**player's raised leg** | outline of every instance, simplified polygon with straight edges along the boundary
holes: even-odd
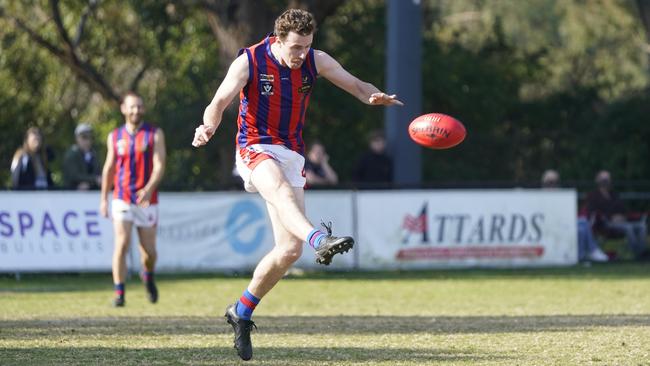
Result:
[[[133,224],[131,221],[125,221],[114,219],[113,222],[115,239],[114,237],[114,248],[112,262],[112,271],[115,290],[115,297],[113,301],[113,306],[120,307],[125,305],[125,284],[127,269],[126,260],[126,256],[128,252],[130,242],[130,238]]]
[[[251,182],[268,204],[272,205],[278,211],[280,221],[286,230],[299,239],[303,240],[316,250],[317,263],[329,265],[334,255],[348,251],[354,246],[354,240],[350,237],[336,237],[331,235],[331,227],[327,227],[327,233],[317,229],[307,220],[304,211],[304,204],[298,201],[303,200],[304,192],[302,187],[292,187],[278,163],[272,159],[266,159],[258,164],[250,175]],[[292,174],[288,170],[286,174]],[[299,192],[300,197],[295,196]]]
[[[312,231],[313,226],[304,215],[304,204],[300,202],[301,198],[296,196],[296,192],[289,182],[276,160],[272,159],[265,159],[257,164],[250,175],[251,182],[266,202],[271,205],[281,214],[280,221],[287,231],[298,238],[304,239]],[[302,188],[298,188],[302,193]]]
[[[142,279],[145,285],[149,301],[155,304],[158,300],[158,290],[154,280],[154,271],[157,258],[156,243],[156,226],[153,227],[139,227],[137,228],[140,241],[140,251],[143,270],[141,274]]]

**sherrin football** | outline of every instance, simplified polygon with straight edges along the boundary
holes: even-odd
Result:
[[[422,146],[432,149],[445,149],[450,148],[459,144],[466,138],[466,130],[463,124],[459,121],[451,116],[439,113],[430,113],[415,118],[410,124],[408,129],[409,135],[413,141]]]

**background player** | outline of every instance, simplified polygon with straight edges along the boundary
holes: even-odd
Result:
[[[161,181],[164,171],[166,155],[164,135],[162,130],[143,121],[144,107],[142,97],[130,91],[124,98],[120,107],[126,123],[109,133],[107,141],[107,155],[102,174],[100,212],[104,217],[108,217],[108,191],[113,186],[113,198],[111,208],[114,232],[114,248],[112,268],[116,296],[113,302],[114,306],[125,306],[126,259],[133,225],[137,226],[143,270],[142,275],[150,302],[155,303],[158,299],[158,291],[154,281],[154,271],[156,260],[156,227],[158,219],[158,199],[157,188]]]
[[[223,111],[239,92],[240,96],[237,141],[236,166],[248,192],[258,191],[265,200],[273,229],[275,246],[258,264],[248,287],[238,302],[227,307],[226,318],[235,331],[235,346],[241,359],[248,360],[253,356],[249,330],[255,325],[250,319],[254,308],[282,277],[286,271],[301,255],[304,241],[316,250],[317,263],[328,265],[335,254],[348,251],[354,244],[352,237],[331,237],[331,228],[327,226],[327,233],[317,230],[307,219],[304,212],[304,147],[302,135],[306,111],[312,88],[319,74],[368,105],[403,105],[395,97],[381,92],[373,85],[358,79],[349,73],[336,61],[326,53],[311,48],[316,25],[312,14],[302,10],[289,9],[276,19],[274,33],[259,43],[243,50],[232,64],[213,99],[204,112],[203,123],[196,129],[193,145],[198,147],[208,142],[221,122]]]

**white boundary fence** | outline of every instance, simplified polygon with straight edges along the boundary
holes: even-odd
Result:
[[[517,267],[571,265],[577,263],[576,194],[573,190],[416,190],[406,191],[306,191],[307,214],[312,222],[333,221],[334,235],[352,235],[358,240],[352,254],[340,256],[326,269],[413,269],[459,267]],[[61,192],[0,192],[0,272],[61,271],[110,271],[113,244],[111,221],[100,216],[98,211],[99,193]],[[273,237],[264,202],[256,195],[242,192],[176,193],[162,192],[158,238],[158,271],[249,271],[273,247]],[[325,269],[314,262],[313,251],[306,246],[303,255],[295,266],[307,269]],[[132,244],[134,269],[138,267],[137,251]]]

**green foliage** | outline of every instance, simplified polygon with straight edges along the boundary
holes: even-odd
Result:
[[[138,73],[144,68],[137,91],[143,95],[148,111],[146,118],[162,127],[167,137],[169,161],[163,187],[177,188],[197,186],[216,179],[211,169],[196,175],[196,168],[209,166],[215,149],[205,149],[190,158],[190,145],[194,129],[201,119],[202,111],[212,94],[216,84],[205,81],[213,78],[221,63],[216,56],[217,47],[206,23],[195,21],[201,15],[158,2],[133,1],[126,3],[105,2],[101,4],[88,19],[79,45],[80,53],[120,94],[129,90]],[[8,132],[3,138],[0,166],[8,167],[13,151],[21,141],[26,125],[36,125],[43,128],[47,142],[60,156],[73,141],[73,130],[77,122],[86,121],[94,124],[99,146],[104,146],[107,134],[123,122],[116,100],[108,100],[76,77],[67,65],[40,48],[9,20],[4,18],[6,32],[2,34],[2,52],[0,77],[9,87],[0,91],[0,100],[9,106],[0,121],[3,130]],[[75,1],[61,3],[64,24],[69,34],[74,35],[84,8]],[[15,6],[13,14],[24,15],[24,19],[37,18],[49,9],[46,3],[32,6]],[[41,20],[46,26],[39,28],[36,21],[29,25],[53,44],[58,44],[52,24]],[[54,172],[60,171],[60,158],[53,163]],[[3,169],[0,178],[7,180],[7,170]]]
[[[648,180],[650,167],[646,162],[649,129],[642,121],[647,114],[648,60],[645,33],[633,2],[625,0],[538,0],[524,1],[478,0],[423,0],[423,111],[449,113],[465,123],[469,133],[465,143],[446,151],[423,151],[424,183],[498,181],[525,184],[537,182],[543,169],[558,168],[565,181],[590,181],[596,169],[610,168],[616,180]],[[190,146],[194,128],[202,120],[202,112],[216,90],[231,59],[224,59],[205,12],[196,2],[124,1],[101,1],[89,12],[87,2],[59,0],[62,23],[71,40],[77,37],[80,22],[86,17],[76,54],[105,81],[116,96],[134,87],[143,96],[148,110],[146,118],[165,129],[168,147],[168,163],[163,189],[204,190],[220,188],[229,183],[233,159],[236,105],[227,110],[219,132],[208,146],[197,150]],[[55,172],[60,172],[60,157],[73,140],[74,125],[81,121],[93,123],[100,149],[109,131],[123,122],[115,99],[80,74],[74,65],[37,44],[14,19],[19,19],[47,42],[65,51],[66,47],[51,16],[51,0],[12,1],[0,0],[0,130],[0,185],[7,184],[9,163],[28,126],[42,127],[47,142],[59,155],[52,165]],[[385,69],[386,5],[381,0],[348,0],[320,24],[314,47],[333,55],[349,72],[384,89]],[[322,78],[316,83],[305,129],[305,141],[323,140],[342,182],[349,181],[356,157],[366,148],[366,133],[383,126],[383,109],[364,105]],[[267,8],[279,12],[287,2],[266,0]],[[231,31],[240,26],[227,19]]]
[[[610,168],[617,179],[642,179],[650,173],[643,161],[648,149],[639,119],[629,112],[613,122],[611,110],[628,98],[647,100],[644,91],[648,83],[647,57],[642,48],[643,27],[634,10],[627,1],[468,1],[447,0],[431,2],[425,14],[424,71],[424,110],[444,112],[457,117],[468,126],[468,138],[463,144],[449,151],[424,152],[424,176],[426,181],[493,180],[526,184],[538,181],[542,171],[548,168],[558,168],[566,181],[590,180],[597,169]],[[626,148],[611,142],[628,140],[639,143]],[[613,128],[618,131],[616,137],[611,134]]]
[[[311,99],[305,130],[306,143],[317,139],[324,143],[331,158],[330,162],[344,182],[351,176],[357,157],[367,149],[367,140],[368,130],[383,129],[383,109],[363,104],[355,98],[338,88],[325,79],[319,78]],[[385,48],[375,46],[385,44],[385,8],[384,1],[352,1],[343,5],[335,15],[328,18],[321,27],[314,47],[325,51],[341,63],[347,70],[361,79],[372,83],[380,88],[384,83],[384,70]]]

